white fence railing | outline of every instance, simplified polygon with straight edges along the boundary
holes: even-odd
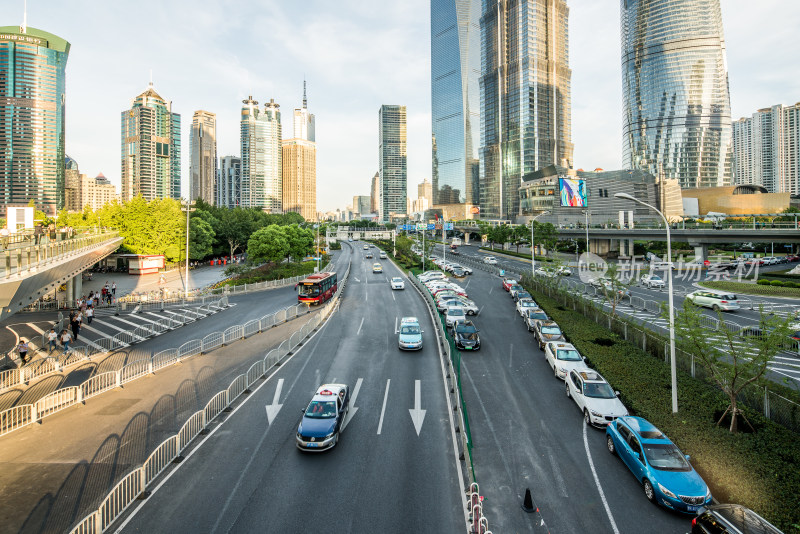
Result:
[[[93,511],[83,519],[71,530],[69,534],[100,534],[108,529],[111,525],[133,502],[144,493],[160,473],[164,471],[170,463],[181,457],[194,438],[201,434],[223,410],[231,405],[284,357],[298,346],[289,344],[286,340],[266,354],[266,356],[253,364],[247,372],[236,377],[227,388],[214,395],[203,408],[192,415],[175,435],[168,438],[156,447],[144,464],[127,474],[116,484],[97,509]],[[300,336],[291,336],[299,344],[314,332],[337,307],[338,301],[345,286],[349,268],[340,281],[336,296],[323,306],[322,311],[314,316],[299,330]]]
[[[93,340],[93,348],[82,345],[73,347],[66,353],[56,354],[33,360],[26,366],[0,372],[0,393],[6,390],[28,384],[33,380],[55,373],[63,371],[65,367],[87,360],[91,360],[93,356],[103,355],[114,350],[139,342],[164,332],[182,326],[186,323],[185,314],[159,319],[156,323],[137,327],[133,330],[120,332],[114,336]],[[227,295],[215,300],[213,309],[207,313],[214,313],[229,306]],[[37,338],[39,345],[37,352],[43,352],[48,344],[46,333]],[[66,328],[66,319],[61,319],[56,326],[56,331]],[[16,362],[11,357],[11,363]]]

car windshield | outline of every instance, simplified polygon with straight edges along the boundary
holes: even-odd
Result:
[[[615,397],[614,391],[608,383],[602,382],[604,383],[584,383],[584,396],[592,398],[610,399]]]
[[[556,352],[556,359],[564,361],[581,361],[581,357],[578,351],[574,349],[558,349]]]
[[[529,299],[532,297],[531,296],[528,292],[524,291],[520,291],[517,295],[519,299]]]
[[[643,443],[642,446],[648,462],[655,469],[667,471],[691,471],[691,467],[684,456],[675,445],[670,443],[660,444]]]
[[[305,413],[305,417],[322,419],[325,418],[333,418],[336,414],[336,401],[312,401],[309,405]]]
[[[655,275],[651,275],[649,278],[650,281],[662,281],[662,280],[659,276]]]
[[[317,296],[319,293],[319,286],[315,285],[300,285],[299,288],[299,294],[303,296]]]
[[[463,309],[459,308],[448,308],[447,314],[450,316],[462,316],[465,314],[464,313]]]
[[[533,320],[545,320],[548,318],[547,317],[546,313],[540,311],[528,310],[527,313],[528,318],[532,319]]]
[[[419,327],[415,326],[407,325],[401,327],[401,334],[411,335],[412,334],[419,334],[420,332]]]
[[[397,277],[393,277],[395,278],[392,278],[392,282],[396,283],[401,282],[402,282],[402,279]]]
[[[551,326],[543,326],[541,329],[542,334],[549,335],[561,335],[561,332],[559,327]]]
[[[533,301],[520,300],[520,306],[523,307],[535,307],[536,305]]]
[[[474,325],[469,325],[461,324],[456,327],[456,331],[459,333],[470,334],[468,333],[473,333],[477,331]]]

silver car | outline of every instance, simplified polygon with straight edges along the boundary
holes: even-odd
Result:
[[[720,293],[708,290],[700,290],[692,292],[686,296],[686,300],[693,302],[697,306],[707,307],[717,311],[721,310],[726,311],[731,311],[740,309],[739,302],[735,294],[727,293]]]

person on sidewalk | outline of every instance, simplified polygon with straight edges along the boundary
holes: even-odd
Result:
[[[2,242],[2,246],[4,250],[8,249],[10,233],[7,226],[3,226],[0,230],[0,239]]]
[[[111,287],[112,296],[115,297],[117,286],[115,281],[113,281]]]
[[[17,347],[17,349],[21,363],[21,365],[25,365],[28,361],[27,356],[29,349],[28,345],[25,338],[21,338]]]
[[[49,349],[48,353],[51,354],[56,347],[57,349],[58,339],[58,335],[53,327],[51,328],[47,335],[48,339]]]
[[[73,339],[76,341],[78,340],[81,322],[82,317],[79,311],[73,319],[71,325],[73,335]]]
[[[94,314],[94,310],[92,306],[88,306],[86,310],[86,314],[87,322],[88,325],[91,325],[93,318]]]
[[[69,344],[72,338],[71,334],[65,329],[61,333],[60,338],[63,348],[63,354],[67,354],[69,351]]]

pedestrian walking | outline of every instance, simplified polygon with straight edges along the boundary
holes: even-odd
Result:
[[[50,354],[57,347],[58,339],[58,335],[53,327],[51,328],[47,335],[48,336],[49,352]]]
[[[94,315],[94,311],[93,307],[89,306],[86,311],[87,325],[91,325]]]
[[[112,296],[116,297],[115,296],[117,286],[115,281],[113,281],[111,287]]]
[[[10,233],[7,226],[3,226],[0,230],[0,239],[2,242],[2,246],[5,251],[8,248]]]
[[[63,354],[69,353],[69,344],[72,338],[71,334],[65,329],[60,333],[60,338],[63,348]]]
[[[74,340],[77,341],[78,340],[81,323],[80,320],[81,314],[80,316],[80,313],[76,315],[71,324],[73,336]]]
[[[21,338],[17,347],[17,349],[22,366],[27,363],[27,356],[29,349],[28,345],[25,338]]]
[[[43,233],[43,227],[41,224],[37,224],[35,227],[34,231],[35,245],[39,246],[41,238],[41,237]]]

